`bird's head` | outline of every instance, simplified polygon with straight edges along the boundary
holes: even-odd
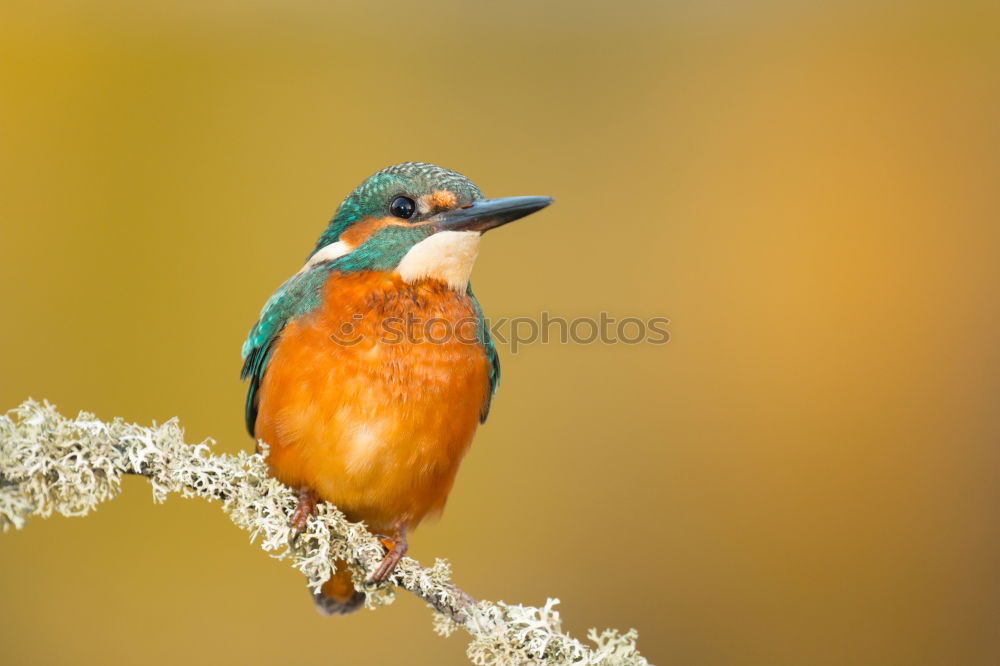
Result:
[[[305,268],[336,260],[338,271],[396,271],[408,282],[429,278],[441,280],[457,290],[464,290],[467,285],[482,233],[539,210],[553,202],[550,197],[530,196],[484,199],[479,189],[461,174],[431,164],[412,162],[387,167],[368,178],[344,199],[310,256]]]

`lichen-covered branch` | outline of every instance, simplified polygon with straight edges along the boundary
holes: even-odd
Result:
[[[541,608],[475,600],[450,582],[450,565],[440,558],[429,568],[405,557],[389,581],[378,588],[364,588],[364,581],[385,554],[381,545],[362,525],[348,521],[333,505],[321,504],[294,546],[289,546],[289,518],[298,502],[294,492],[268,476],[263,454],[211,454],[210,442],[187,445],[176,419],[149,428],[116,420],[107,423],[85,412],[70,420],[60,415],[53,406],[29,400],[0,418],[0,526],[22,528],[30,516],[82,516],[119,493],[123,475],[140,475],[150,479],[154,501],[163,502],[170,493],[219,501],[235,524],[251,533],[250,538],[276,557],[288,560],[307,577],[309,587],[316,591],[331,574],[333,561],[343,560],[353,564],[355,585],[367,592],[367,604],[372,607],[392,602],[395,586],[407,590],[435,608],[435,630],[447,636],[460,627],[472,637],[466,653],[474,664],[553,664],[635,666],[648,664],[635,648],[636,632],[589,631],[590,646],[562,632],[554,598]]]

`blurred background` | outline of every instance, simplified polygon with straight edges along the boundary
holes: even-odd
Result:
[[[994,2],[538,2],[482,3],[152,2],[12,0],[0,12],[0,409],[32,397],[53,401],[67,415],[82,409],[145,423],[179,416],[191,442],[214,436],[222,452],[252,447],[243,429],[239,347],[265,299],[303,260],[342,197],[373,170],[404,160],[431,161],[465,173],[489,195],[548,194],[558,205],[487,237],[473,279],[490,317],[552,315],[670,317],[668,345],[530,345],[515,355],[502,346],[503,379],[491,416],[467,456],[443,519],[416,532],[410,553],[424,562],[448,556],[459,584],[478,597],[537,605],[558,596],[567,630],[636,627],[643,653],[654,663],[719,665],[996,664],[1000,659],[1000,481],[1000,291],[1000,7]],[[0,538],[0,638],[9,664],[464,663],[465,636],[437,637],[424,604],[404,594],[389,608],[333,619],[316,614],[299,574],[251,545],[214,504],[177,498],[153,506],[146,482],[130,479],[122,496],[87,518],[37,520]]]

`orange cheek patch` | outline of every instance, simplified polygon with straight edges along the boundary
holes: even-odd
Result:
[[[351,226],[340,235],[340,239],[349,245],[353,248],[357,248],[366,240],[381,229],[390,226],[401,226],[399,219],[392,217],[377,218],[371,217],[367,217],[356,223]]]
[[[457,202],[457,198],[455,194],[449,190],[435,190],[429,197],[429,201],[432,209],[450,209],[456,206]]]

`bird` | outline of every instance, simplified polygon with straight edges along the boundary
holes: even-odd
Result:
[[[387,552],[366,583],[377,584],[388,580],[408,548],[407,536],[423,519],[441,515],[460,464],[479,425],[487,419],[500,377],[499,358],[482,309],[471,288],[470,277],[483,233],[547,207],[554,199],[542,196],[519,196],[489,199],[464,175],[429,163],[407,162],[383,168],[365,180],[342,200],[302,267],[268,298],[243,346],[241,379],[248,382],[245,410],[246,427],[252,437],[267,444],[270,475],[297,492],[298,504],[289,522],[293,538],[303,531],[319,500],[329,502],[379,538]],[[348,566],[336,561],[333,574],[313,597],[319,611],[332,616],[349,613],[364,605],[365,593],[356,590]]]

